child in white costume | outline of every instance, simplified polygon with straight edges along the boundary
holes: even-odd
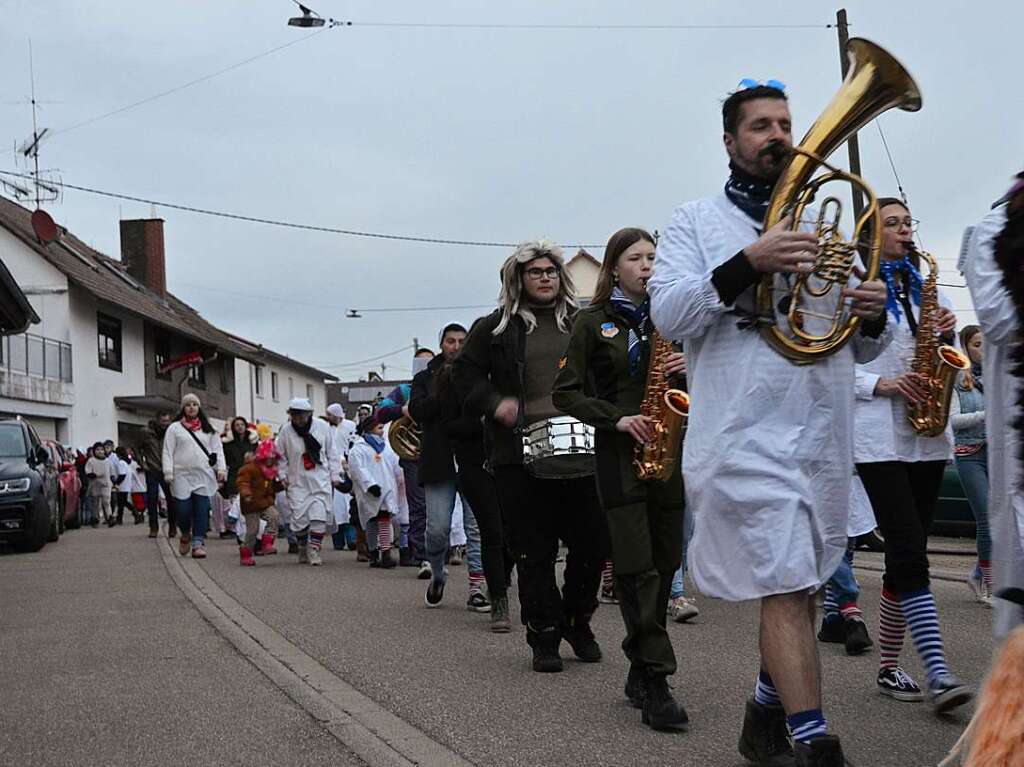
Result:
[[[383,425],[378,422],[373,415],[359,424],[359,438],[348,453],[349,473],[352,480],[361,523],[365,531],[370,554],[370,567],[393,568],[398,564],[391,554],[393,536],[392,525],[393,518],[399,515],[402,509],[398,489],[402,474],[396,454],[386,448]]]

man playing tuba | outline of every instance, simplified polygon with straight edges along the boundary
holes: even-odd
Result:
[[[761,600],[761,666],[753,699],[748,702],[739,746],[741,754],[755,764],[842,765],[839,739],[829,736],[821,702],[819,665],[814,630],[814,592],[828,579],[844,555],[851,468],[854,362],[873,359],[889,341],[884,318],[885,286],[876,280],[845,290],[853,313],[864,320],[848,345],[812,365],[794,365],[763,340],[757,330],[754,291],[763,274],[777,273],[779,279],[808,270],[815,260],[818,238],[810,231],[787,231],[788,219],[762,233],[762,220],[792,143],[791,119],[782,83],[745,81],[723,103],[724,142],[732,170],[723,193],[679,206],[658,245],[654,273],[648,284],[653,322],[664,337],[684,340],[692,405],[683,459],[688,509],[694,511],[695,531],[690,553],[691,574],[702,593],[734,601]],[[804,218],[813,221],[817,213],[806,212]]]

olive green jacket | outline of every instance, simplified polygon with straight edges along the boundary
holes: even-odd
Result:
[[[577,314],[565,357],[559,362],[560,368],[553,388],[553,403],[558,409],[599,430],[613,431],[620,417],[639,413],[646,383],[650,344],[643,344],[636,372],[630,376],[628,354],[629,326],[608,302],[588,307]]]

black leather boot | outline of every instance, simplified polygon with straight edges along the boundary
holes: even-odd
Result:
[[[762,706],[752,699],[747,700],[744,721],[738,748],[741,755],[750,762],[761,767],[792,767],[796,764],[790,742],[784,709],[780,706]]]
[[[561,640],[561,633],[557,627],[552,626],[538,631],[528,625],[527,630],[527,640],[533,652],[532,668],[535,672],[546,673],[561,672],[563,668],[563,663],[559,653],[559,647]]]
[[[643,701],[646,691],[646,680],[643,668],[637,667],[631,665],[627,677],[624,690],[626,696],[633,708],[641,709],[643,705]]]
[[[655,730],[685,730],[688,724],[688,716],[682,705],[674,698],[664,675],[648,675],[646,679],[645,692],[642,708],[642,722]]]

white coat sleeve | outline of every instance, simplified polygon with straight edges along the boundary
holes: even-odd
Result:
[[[282,478],[287,476],[288,463],[287,452],[287,439],[283,427],[279,432],[276,438],[275,443],[276,448],[279,455],[278,464],[278,473]]]
[[[864,364],[870,362],[878,357],[892,341],[894,332],[891,319],[887,317],[884,330],[875,338],[866,335],[857,330],[853,335],[851,339],[855,362],[859,364]],[[859,385],[860,381],[858,372],[858,398],[860,394]],[[874,381],[871,385],[871,393],[874,388]]]
[[[167,430],[164,436],[162,450],[162,466],[165,480],[170,481],[173,477],[173,457],[177,431],[172,425]]]
[[[215,471],[227,474],[226,460],[223,449],[223,442],[216,434],[212,434],[210,439],[211,445],[210,452],[216,456],[217,461]]]
[[[712,272],[707,266],[698,246],[697,229],[692,206],[685,205],[677,209],[666,231],[659,240],[653,273],[647,287],[651,298],[651,315],[656,327],[663,336],[676,340],[700,337],[728,310],[711,281]]]
[[[857,399],[868,401],[874,399],[876,384],[881,376],[877,374],[864,369],[860,364],[855,367],[855,393]]]
[[[349,465],[350,477],[356,487],[361,493],[366,494],[369,487],[376,483],[367,466],[367,457],[364,450],[353,448],[349,454]]]
[[[339,443],[340,441],[339,432],[333,429],[329,429],[328,434],[328,442],[326,452],[327,462],[332,484],[341,482],[341,464],[342,456]]]
[[[1000,345],[1009,345],[1018,329],[1013,304],[1002,282],[1002,272],[994,260],[994,240],[1005,226],[1007,203],[990,212],[974,229],[969,240],[964,272],[979,323],[986,341]]]

